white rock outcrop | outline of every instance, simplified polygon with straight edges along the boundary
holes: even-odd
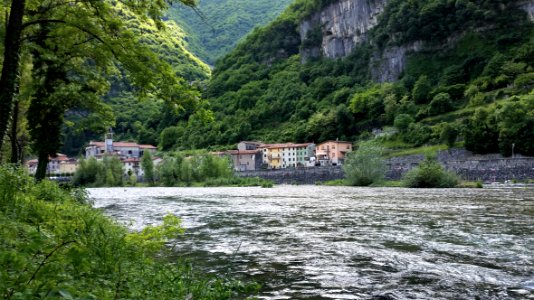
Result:
[[[378,17],[389,0],[341,0],[337,2],[329,5],[300,24],[300,32],[301,40],[304,41],[308,36],[310,30],[315,30],[319,27],[322,32],[322,40],[320,48],[322,55],[329,58],[336,58],[343,57],[351,53],[355,46],[364,40],[368,31],[378,23]],[[310,49],[311,54],[317,54],[316,50]]]

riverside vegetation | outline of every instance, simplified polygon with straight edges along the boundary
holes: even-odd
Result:
[[[63,190],[55,183],[45,180],[37,183],[22,171],[4,166],[0,168],[0,260],[0,297],[4,299],[201,299],[233,299],[255,293],[258,289],[257,284],[248,284],[222,277],[202,275],[196,272],[194,265],[185,261],[176,260],[169,245],[176,239],[180,239],[184,231],[178,218],[172,215],[165,216],[160,226],[149,226],[139,232],[130,232],[123,226],[112,221],[98,210],[91,208],[84,190]]]
[[[451,188],[459,185],[460,180],[456,174],[444,170],[437,160],[429,156],[417,166],[404,175],[401,182],[384,182],[386,167],[383,156],[384,150],[377,141],[367,141],[360,143],[357,150],[348,154],[343,167],[346,176],[346,180],[331,182],[330,185],[372,186],[402,186],[412,188]],[[468,188],[472,185],[464,183]]]
[[[183,153],[167,153],[163,158],[162,162],[155,168],[152,162],[149,152],[145,152],[141,164],[144,174],[144,183],[153,186],[157,185],[170,187],[173,186],[253,186],[272,187],[272,181],[259,178],[242,178],[234,175],[231,163],[226,157],[220,157],[204,153],[198,153],[186,157]],[[112,186],[137,185],[137,175],[130,173],[125,181],[124,171],[122,167],[122,163],[117,157],[106,157],[101,162],[93,158],[81,161],[80,166],[74,175],[73,184],[77,185],[95,187]]]

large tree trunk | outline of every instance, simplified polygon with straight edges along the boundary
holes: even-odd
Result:
[[[5,43],[4,57],[0,82],[0,150],[2,147],[4,138],[5,138],[12,110],[13,103],[18,91],[18,77],[21,52],[21,41],[22,25],[25,7],[25,0],[12,0],[9,19],[6,32]]]
[[[10,135],[11,147],[11,163],[13,164],[17,164],[21,163],[21,158],[19,155],[19,148],[17,132],[18,130],[18,123],[19,105],[19,101],[15,101],[15,106],[13,109],[13,116],[11,124],[11,131]]]
[[[48,163],[49,161],[49,157],[48,153],[45,152],[47,151],[39,151],[38,160],[38,164],[35,176],[36,181],[40,181],[46,177]]]

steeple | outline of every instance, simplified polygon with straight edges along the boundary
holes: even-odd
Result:
[[[113,133],[112,128],[109,128],[107,133],[105,135],[105,149],[106,153],[111,154],[113,153]]]

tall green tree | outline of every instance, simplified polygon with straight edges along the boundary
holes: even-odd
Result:
[[[144,151],[141,161],[141,166],[143,170],[144,174],[145,181],[152,185],[153,183],[154,185],[154,164],[152,158],[152,157],[149,151]]]
[[[2,147],[18,92],[20,65],[20,58],[25,46],[32,48],[33,38],[41,32],[41,26],[55,24],[46,42],[55,42],[58,46],[55,53],[58,57],[80,60],[86,66],[94,67],[100,72],[111,73],[118,63],[128,78],[134,89],[142,94],[152,93],[160,95],[168,101],[176,101],[178,96],[184,97],[188,90],[183,82],[176,77],[169,66],[157,60],[154,54],[145,47],[141,47],[138,39],[126,26],[124,13],[120,13],[119,9],[123,9],[147,21],[152,20],[161,27],[160,17],[170,1],[158,0],[123,1],[119,2],[108,0],[101,1],[83,0],[74,2],[66,0],[13,0],[8,2],[9,12],[4,43],[5,47],[0,84],[0,148]],[[179,0],[179,2],[189,6],[195,6],[195,0]],[[61,51],[70,48],[76,51]]]

